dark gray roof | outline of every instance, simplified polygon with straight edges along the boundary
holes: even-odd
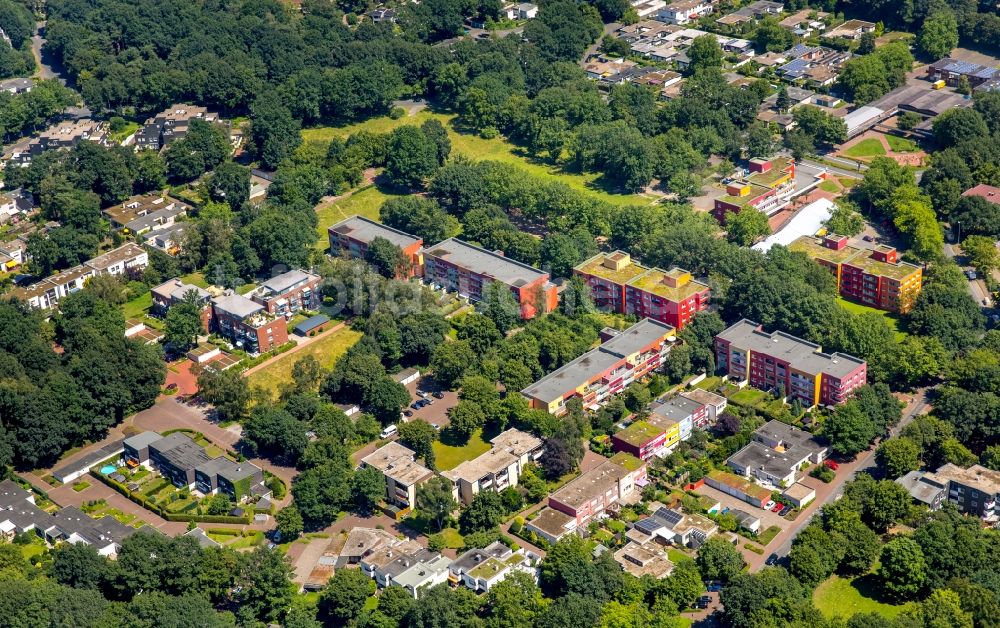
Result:
[[[522,391],[525,395],[550,403],[581,385],[596,375],[606,370],[627,356],[637,352],[657,339],[674,331],[673,326],[646,318],[606,341],[599,347],[587,352],[537,381]]]
[[[717,337],[731,342],[733,346],[742,350],[748,349],[757,353],[762,353],[787,362],[792,368],[811,374],[825,373],[838,378],[847,375],[865,362],[855,357],[841,353],[826,354],[820,351],[821,346],[780,331],[769,333],[759,330],[760,324],[744,318],[720,333]]]
[[[493,278],[510,286],[518,287],[549,275],[536,268],[455,238],[451,238],[436,245],[425,248],[425,254],[485,276]]]
[[[97,450],[92,452],[53,471],[52,475],[58,479],[79,471],[81,469],[86,469],[123,451],[123,439],[116,439]]]
[[[296,325],[295,330],[300,333],[307,333],[331,320],[329,317],[323,314],[318,314],[303,321]]]
[[[703,407],[703,405],[689,399],[678,396],[651,407],[650,412],[657,414],[678,422],[691,416]]]
[[[192,439],[182,432],[175,432],[149,445],[150,449],[154,449],[171,464],[179,469],[186,470],[192,470],[211,460],[203,448],[195,443]]]
[[[66,507],[55,513],[54,518],[59,529],[67,536],[75,534],[96,547],[105,547],[111,544],[119,544],[138,530],[123,524],[113,517],[107,516],[97,519],[93,519],[75,507]]]
[[[729,460],[744,468],[751,469],[760,469],[775,477],[784,477],[797,468],[797,464],[801,458],[795,459],[791,454],[796,454],[803,451],[794,449],[787,450],[786,453],[780,453],[756,441],[752,441],[742,449],[730,456]]]
[[[224,478],[232,483],[238,482],[246,478],[251,477],[262,470],[252,463],[246,462],[236,463],[227,460],[230,464],[219,471],[219,476]]]
[[[262,283],[259,288],[255,291],[262,294],[268,292],[275,294],[281,294],[296,286],[309,280],[318,278],[318,276],[299,269],[293,269],[276,276]]]
[[[137,451],[146,448],[151,444],[163,438],[159,433],[152,431],[146,431],[130,437],[124,440],[124,445]]]
[[[196,467],[195,471],[212,477],[219,475],[225,470],[236,464],[232,461],[224,457],[220,456],[220,457],[212,459]]]

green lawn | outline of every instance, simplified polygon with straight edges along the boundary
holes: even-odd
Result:
[[[152,295],[150,291],[132,300],[127,302],[122,306],[124,315],[126,319],[135,318],[141,318],[147,314],[152,305]]]
[[[452,147],[452,156],[460,154],[478,160],[493,160],[513,164],[540,178],[562,182],[574,189],[587,192],[610,203],[618,205],[649,204],[651,199],[637,195],[611,193],[601,188],[596,174],[576,174],[563,172],[561,168],[532,158],[523,154],[523,150],[499,138],[487,140],[476,134],[460,131],[454,123],[456,116],[452,114],[442,114],[424,110],[415,115],[393,120],[388,117],[376,118],[352,125],[337,127],[320,127],[302,130],[303,140],[328,141],[335,137],[345,137],[360,130],[382,133],[388,132],[402,125],[418,125],[430,119],[437,119],[448,129]]]
[[[857,613],[877,613],[889,618],[894,618],[907,609],[912,603],[898,605],[882,602],[877,599],[877,584],[874,576],[869,575],[851,579],[844,579],[835,575],[819,585],[813,595],[814,604],[826,617],[831,618],[839,616],[845,619]]]
[[[332,225],[346,218],[356,214],[374,220],[379,220],[379,208],[387,199],[397,196],[385,193],[373,186],[367,189],[357,192],[346,198],[327,205],[322,206],[317,209],[318,221],[317,231],[318,233],[317,248],[324,250],[328,248],[329,242],[327,229]]]
[[[900,320],[898,316],[892,313],[853,302],[841,297],[837,297],[836,300],[839,305],[846,310],[854,314],[860,314],[868,312],[875,313],[883,316],[895,335],[897,340],[902,340],[907,334],[899,328]]]
[[[695,388],[701,389],[713,392],[717,389],[722,382],[722,378],[719,376],[710,376],[712,377],[707,377],[695,386]]]
[[[840,193],[840,187],[834,181],[826,180],[821,182],[818,186],[821,190],[832,193]]]
[[[913,141],[909,139],[887,134],[886,137],[888,143],[892,151],[901,153],[906,152],[915,152],[919,150],[919,146]]]
[[[735,404],[747,407],[755,406],[760,403],[768,397],[767,393],[750,387],[746,387],[731,395],[730,400]]]
[[[181,276],[179,279],[183,282],[205,289],[209,286],[209,282],[207,281],[203,272],[196,272]]]
[[[868,138],[857,143],[844,151],[844,156],[855,158],[865,158],[879,156],[886,154],[885,148],[879,140],[875,138]]]
[[[439,470],[446,471],[454,468],[464,461],[472,459],[491,449],[491,445],[482,439],[482,429],[477,429],[464,444],[446,444],[438,440],[433,443],[436,465]]]
[[[770,526],[758,535],[758,542],[762,545],[766,546],[781,532],[781,528],[777,526]]]
[[[291,371],[295,362],[309,355],[316,357],[324,370],[330,370],[339,357],[343,354],[361,338],[362,334],[347,327],[327,334],[312,342],[301,350],[283,354],[275,359],[266,366],[249,376],[249,386],[258,386],[270,391],[274,394],[279,392],[282,385],[292,381]]]
[[[44,553],[47,549],[45,543],[39,538],[33,538],[31,543],[19,546],[24,559],[29,561],[34,556]]]
[[[456,528],[445,528],[433,536],[439,536],[444,542],[445,547],[453,549],[458,549],[464,546],[465,540]]]
[[[675,564],[685,558],[691,558],[688,554],[678,549],[672,548],[667,550],[668,558],[670,560]]]
[[[137,122],[127,121],[125,126],[120,131],[110,133],[111,137],[114,141],[119,143],[125,139],[134,132],[139,129],[140,125]]]

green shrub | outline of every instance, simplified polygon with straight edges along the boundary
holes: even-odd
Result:
[[[401,107],[393,107],[390,111],[389,116],[391,119],[396,120],[403,118],[406,114],[406,110]]]

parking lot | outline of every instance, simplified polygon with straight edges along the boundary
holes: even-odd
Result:
[[[404,417],[403,421],[407,422],[416,419],[423,419],[432,425],[436,425],[440,429],[446,428],[449,423],[448,410],[458,403],[457,393],[453,391],[442,390],[430,376],[423,376],[416,381],[406,385],[407,389],[411,396],[411,405],[404,409],[404,413],[409,412],[412,416]],[[412,409],[412,403],[421,399],[425,399],[432,402],[419,409]],[[427,393],[427,397],[422,397],[418,394],[417,389]],[[441,395],[440,399],[434,396],[435,391]]]
[[[703,485],[695,490],[696,493],[708,496],[719,501],[723,509],[729,508],[731,510],[738,509],[749,513],[761,519],[761,523],[760,532],[773,525],[784,529],[793,523],[775,513],[761,509],[707,485]]]

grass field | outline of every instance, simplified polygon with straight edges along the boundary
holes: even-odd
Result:
[[[847,618],[857,613],[877,613],[889,618],[894,618],[907,609],[912,603],[901,605],[890,604],[877,600],[877,587],[873,576],[865,576],[852,579],[844,579],[835,575],[819,585],[814,593],[813,598],[816,607],[828,618],[838,617]]]
[[[433,443],[433,448],[437,468],[442,471],[450,470],[466,460],[470,460],[491,449],[491,445],[483,440],[481,428],[474,432],[465,444],[457,445],[450,445],[438,440]]]
[[[730,400],[735,404],[746,407],[752,407],[757,405],[769,397],[766,392],[747,387],[730,396]]]
[[[908,139],[888,134],[885,136],[888,143],[893,152],[897,152],[901,153],[908,152],[915,152],[919,150],[919,146],[913,141]]]
[[[844,151],[844,156],[855,158],[865,158],[879,156],[886,154],[885,148],[879,140],[874,138],[868,138],[857,143]]]
[[[324,370],[329,370],[340,356],[361,338],[362,334],[346,327],[335,332],[327,334],[298,351],[286,353],[263,368],[255,372],[249,376],[249,385],[262,387],[274,394],[278,393],[283,385],[292,381],[292,367],[296,361],[310,355],[316,356]]]
[[[900,322],[899,317],[889,312],[866,306],[850,301],[841,297],[837,297],[836,300],[839,305],[846,310],[854,314],[860,314],[869,312],[878,314],[883,316],[895,335],[897,340],[903,339],[907,334],[899,328]]]
[[[559,167],[536,160],[524,154],[521,149],[499,138],[486,140],[475,134],[459,131],[454,122],[455,114],[442,114],[424,110],[413,115],[395,120],[388,117],[377,118],[360,123],[339,127],[320,127],[302,130],[303,140],[329,141],[335,137],[345,137],[360,130],[382,133],[388,132],[402,125],[418,125],[430,119],[438,119],[448,130],[452,145],[452,156],[460,154],[476,160],[494,160],[515,165],[540,178],[564,183],[574,189],[587,192],[610,203],[618,205],[649,204],[652,199],[637,195],[612,193],[601,188],[596,174],[577,174],[563,172]]]
[[[135,318],[140,318],[146,315],[152,305],[152,295],[150,291],[132,300],[127,302],[122,306],[124,315],[126,319]]]
[[[317,208],[318,222],[317,231],[319,236],[316,245],[321,251],[329,247],[329,242],[327,229],[332,225],[348,217],[356,214],[374,220],[379,220],[379,208],[388,199],[397,195],[386,194],[373,186],[367,189],[359,191],[344,199]]]
[[[840,192],[840,188],[836,183],[832,181],[827,180],[820,183],[818,187],[822,190],[828,192],[836,194]]]

